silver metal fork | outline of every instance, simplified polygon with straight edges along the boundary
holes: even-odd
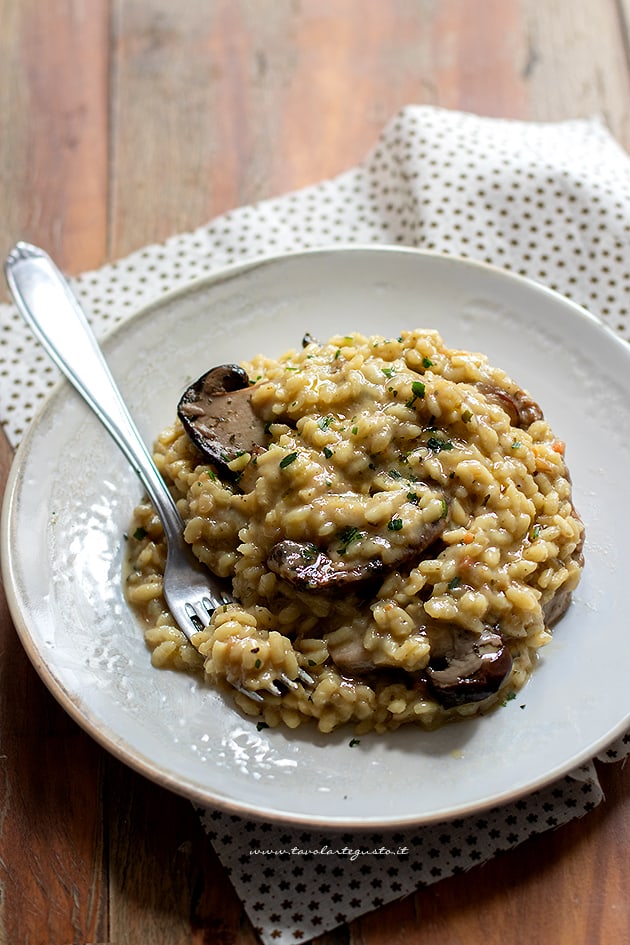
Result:
[[[7,282],[18,309],[46,351],[91,408],[113,438],[142,482],[163,526],[167,543],[167,557],[163,585],[164,596],[171,614],[189,641],[197,631],[209,625],[214,610],[234,601],[221,582],[196,559],[183,536],[184,524],[176,505],[132,419],[79,303],[58,268],[43,250],[27,242],[18,242],[4,262]],[[283,693],[281,686],[297,689],[299,682],[281,674],[277,682],[268,684],[267,691],[280,697]],[[233,683],[235,689],[256,702],[265,701],[261,693]],[[313,685],[313,678],[301,668],[298,677],[303,684]]]

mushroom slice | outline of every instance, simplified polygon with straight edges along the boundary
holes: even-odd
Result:
[[[519,428],[526,429],[535,421],[543,419],[543,413],[539,405],[524,391],[517,388],[511,391],[494,384],[486,383],[478,383],[477,388],[490,402],[498,405],[509,415],[511,425]]]
[[[178,404],[177,413],[188,436],[198,450],[224,473],[233,474],[227,465],[243,453],[257,454],[263,450],[266,437],[264,423],[253,410],[251,399],[252,388],[246,371],[234,363],[216,367],[205,373],[185,391]]]
[[[434,622],[427,630],[431,646],[431,654],[428,667],[425,671],[427,684],[434,698],[445,708],[481,701],[498,691],[510,672],[512,665],[512,658],[509,650],[498,633],[488,628],[478,636],[452,624],[439,625]]]
[[[361,634],[356,634],[340,643],[336,643],[333,639],[328,639],[328,649],[330,657],[337,668],[341,673],[353,676],[360,676],[372,672],[377,669],[373,655],[364,645]]]
[[[372,543],[380,549],[381,555],[366,559],[353,556],[334,557],[311,543],[283,540],[274,545],[267,559],[269,569],[291,584],[303,590],[313,590],[332,589],[370,580],[385,571],[420,558],[424,551],[438,539],[446,527],[446,516],[435,521],[424,524],[411,535],[407,543],[395,547],[385,538],[366,531],[365,536],[376,540]]]
[[[341,560],[335,561],[313,544],[284,540],[273,546],[267,560],[268,567],[286,581],[303,590],[317,590],[343,586],[372,578],[382,570],[383,565],[381,560],[368,560],[351,564]]]

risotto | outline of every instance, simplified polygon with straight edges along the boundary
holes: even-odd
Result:
[[[160,522],[147,500],[137,506],[130,531],[125,585],[128,601],[141,612],[154,666],[199,672],[231,693],[239,708],[268,726],[294,726],[313,718],[324,733],[350,721],[357,732],[386,731],[410,722],[431,729],[449,721],[478,715],[514,696],[528,678],[540,648],[550,640],[550,628],[566,609],[582,570],[583,526],[573,504],[564,443],[554,435],[535,400],[481,354],[448,349],[436,331],[414,330],[393,339],[355,334],[320,343],[306,336],[302,347],[274,359],[258,356],[249,364],[222,366],[201,377],[182,397],[175,422],[158,437],[154,449],[156,463],[176,498],[194,554],[230,586],[235,602],[219,608],[189,643],[175,624],[161,596],[165,546]],[[297,684],[269,691],[282,674]],[[256,702],[232,686],[259,696]]]

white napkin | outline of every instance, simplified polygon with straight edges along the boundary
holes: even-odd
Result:
[[[428,107],[408,106],[386,126],[375,148],[360,166],[333,179],[292,194],[233,211],[194,232],[180,235],[72,281],[99,336],[127,315],[171,289],[232,262],[304,248],[353,243],[382,243],[423,247],[491,262],[542,282],[596,313],[624,338],[630,340],[628,304],[630,297],[630,161],[598,119],[539,124],[491,119]],[[445,824],[397,833],[332,834],[251,823],[215,810],[199,813],[257,931],[265,944],[304,942],[416,888],[475,865],[535,834],[584,814],[603,799],[593,762],[551,787],[502,808]],[[0,307],[0,420],[15,446],[41,401],[58,376],[9,304]],[[602,760],[617,760],[630,753],[630,734],[604,753]]]

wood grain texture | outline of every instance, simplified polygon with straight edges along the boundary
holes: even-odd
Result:
[[[48,943],[62,945],[79,940],[94,941],[105,938],[107,927],[107,880],[104,861],[103,826],[100,806],[102,753],[91,739],[84,735],[55,702],[36,675],[10,621],[5,596],[0,595],[0,943]],[[3,489],[12,453],[4,437],[0,435],[0,472]]]
[[[108,0],[51,0],[45,4],[35,0],[0,0],[0,140],[0,192],[3,218],[0,233],[0,252],[3,256],[18,237],[42,243],[62,264],[76,271],[97,266],[105,260],[108,207]]]
[[[215,214],[335,175],[363,159],[387,120],[406,103],[423,103],[509,118],[554,120],[602,114],[623,145],[630,146],[629,0],[289,0],[96,0],[0,0],[0,253],[22,236],[42,244],[72,273],[207,222]],[[0,945],[134,945],[145,941],[173,945],[256,945],[255,934],[189,803],[150,783],[105,754],[56,705],[28,663],[0,597]],[[515,930],[529,941],[584,945],[630,942],[627,851],[630,847],[630,766],[610,765],[600,771],[608,800],[587,818],[535,839],[471,872],[440,883],[317,938],[316,945],[500,945],[515,942]],[[0,437],[0,468],[5,476],[11,450]]]

